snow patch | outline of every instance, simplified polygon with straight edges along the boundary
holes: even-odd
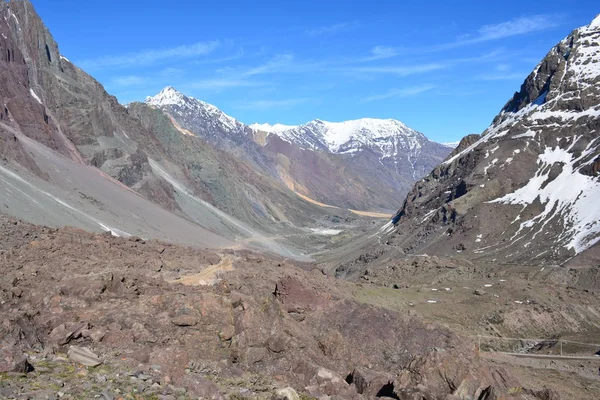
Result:
[[[491,203],[516,204],[527,206],[533,203],[537,198],[544,206],[544,210],[538,215],[531,219],[521,223],[515,237],[527,229],[540,228],[534,233],[533,238],[543,231],[546,225],[556,217],[561,217],[564,223],[564,227],[559,239],[567,249],[572,249],[578,254],[600,241],[600,183],[596,178],[581,174],[579,170],[584,166],[594,159],[593,154],[598,151],[598,138],[591,142],[577,159],[570,152],[579,138],[575,138],[568,149],[554,148],[546,148],[543,154],[540,154],[538,161],[539,166],[535,176],[523,187],[498,199],[491,201]],[[562,164],[562,171],[554,180],[548,182],[551,167],[555,164]]]
[[[40,104],[43,104],[41,99],[40,98],[34,91],[31,87],[30,89],[30,93],[33,98]]]
[[[254,131],[258,130],[269,133],[281,133],[285,131],[297,128],[297,126],[285,125],[277,123],[278,124],[271,125],[267,123],[262,124],[256,123],[250,125],[250,126]]]
[[[98,223],[105,231],[110,232],[112,236],[117,237],[129,237],[133,236],[124,231],[104,225],[103,223],[98,222]]]
[[[313,228],[309,229],[315,234],[317,235],[328,236],[334,236],[339,234],[343,231],[341,230],[330,229],[320,228]]]

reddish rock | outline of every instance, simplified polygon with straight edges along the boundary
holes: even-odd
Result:
[[[9,372],[23,373],[27,373],[33,371],[33,367],[28,361],[27,356],[20,350],[15,346],[0,346],[0,373]]]

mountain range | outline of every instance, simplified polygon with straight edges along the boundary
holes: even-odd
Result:
[[[297,127],[278,125],[246,125],[227,115],[211,104],[186,96],[170,86],[155,96],[146,98],[146,104],[164,110],[178,126],[216,146],[252,163],[257,168],[280,179],[288,188],[313,203],[356,210],[390,212],[401,205],[400,199],[404,197],[416,179],[423,176],[448,155],[452,148],[429,140],[422,134],[395,120],[366,119],[334,123],[316,120]]]
[[[0,398],[122,398],[374,399],[501,399],[546,400],[592,398],[597,391],[600,270],[600,15],[553,47],[482,134],[467,135],[457,145],[436,143],[397,120],[362,119],[340,122],[314,120],[300,126],[244,124],[214,106],[168,87],[143,101],[122,105],[94,78],[66,59],[29,0],[0,2],[0,267]]]
[[[3,160],[0,172],[4,185],[2,196],[5,212],[38,223],[56,226],[70,225],[94,231],[110,231],[116,234],[166,239],[180,243],[211,246],[255,246],[295,258],[307,258],[303,253],[313,251],[324,238],[311,232],[307,225],[327,230],[332,220],[363,218],[347,209],[367,212],[368,217],[384,217],[392,214],[414,181],[449,153],[450,149],[436,144],[398,123],[397,141],[384,144],[380,139],[367,143],[355,154],[340,154],[305,148],[272,135],[265,135],[232,118],[210,104],[186,96],[169,87],[145,102],[122,105],[95,80],[60,54],[58,46],[29,1],[15,1],[4,4],[0,39],[5,65],[0,94],[1,109],[0,126],[3,144],[0,150]],[[392,157],[382,158],[381,149],[400,145],[403,135],[418,137],[426,146],[419,150],[400,149]],[[287,240],[298,236],[303,238],[300,245]]]

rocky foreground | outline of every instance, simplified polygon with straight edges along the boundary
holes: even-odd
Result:
[[[126,239],[89,233],[72,228],[56,229],[35,226],[7,217],[0,217],[0,264],[3,277],[0,283],[0,396],[4,398],[117,398],[308,399],[312,398],[365,399],[377,397],[403,399],[557,399],[559,394],[538,384],[528,387],[503,366],[479,357],[474,346],[440,325],[427,323],[412,313],[401,314],[389,309],[356,301],[361,285],[327,277],[312,265],[287,262],[248,252],[211,252],[135,238]]]

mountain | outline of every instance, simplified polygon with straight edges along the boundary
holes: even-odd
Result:
[[[336,123],[315,120],[303,125],[286,129],[281,125],[272,126],[255,124],[251,126],[257,136],[261,137],[267,150],[286,157],[285,176],[293,182],[293,187],[301,187],[305,195],[316,198],[323,203],[342,205],[351,208],[367,209],[369,205],[381,210],[389,210],[394,208],[410,189],[415,181],[428,173],[451,152],[451,148],[428,140],[424,135],[395,120],[361,119]],[[343,171],[348,177],[350,185],[337,185],[339,171]],[[315,163],[311,158],[319,158],[321,162]],[[334,166],[328,168],[322,164]],[[315,177],[321,180],[320,184]]]
[[[537,66],[483,134],[465,137],[450,157],[414,186],[403,206],[393,219],[396,229],[389,241],[409,253],[455,254],[476,259],[510,263],[519,262],[535,263],[544,260],[554,263],[563,263],[591,248],[600,241],[600,53],[600,15],[587,26],[577,29],[555,46]]]
[[[378,156],[382,162],[390,161],[396,165],[397,172],[403,174],[412,173],[413,176],[421,176],[429,172],[437,164],[435,159],[445,157],[452,146],[436,143],[429,140],[421,133],[396,120],[390,119],[386,120],[365,118],[361,119],[335,123],[317,120],[295,127],[288,127],[278,124],[271,126],[267,124],[255,124],[250,127],[255,130],[265,130],[269,133],[275,134],[284,140],[296,144],[302,148],[338,154],[353,154],[361,152],[371,152]],[[407,160],[410,166],[404,165]]]
[[[424,135],[407,127],[399,121],[367,119],[337,123],[330,123],[317,120],[298,127],[265,124],[248,126],[227,115],[213,105],[183,94],[171,87],[166,87],[158,95],[146,98],[146,104],[166,112],[177,126],[186,132],[201,138],[220,149],[234,154],[237,158],[249,162],[259,171],[278,180],[303,199],[327,208],[338,208],[368,211],[390,212],[401,205],[398,199],[404,196],[418,178],[422,177],[450,153],[451,148],[428,140]]]
[[[300,251],[271,239],[295,233],[307,235],[303,227],[329,215],[329,211],[298,198],[278,180],[275,172],[267,173],[270,161],[250,138],[245,142],[250,150],[256,149],[256,157],[239,158],[207,141],[188,133],[160,110],[138,103],[125,108],[95,80],[61,55],[58,46],[28,0],[14,0],[0,4],[0,41],[2,69],[0,73],[0,179],[3,183],[0,193],[0,202],[5,213],[33,222],[54,226],[70,225],[93,231],[110,231],[114,234],[156,238],[189,245],[215,247],[257,247],[295,258],[305,258]],[[218,116],[214,119],[224,124],[231,122],[225,117]],[[262,162],[266,166],[262,169],[255,168]]]

